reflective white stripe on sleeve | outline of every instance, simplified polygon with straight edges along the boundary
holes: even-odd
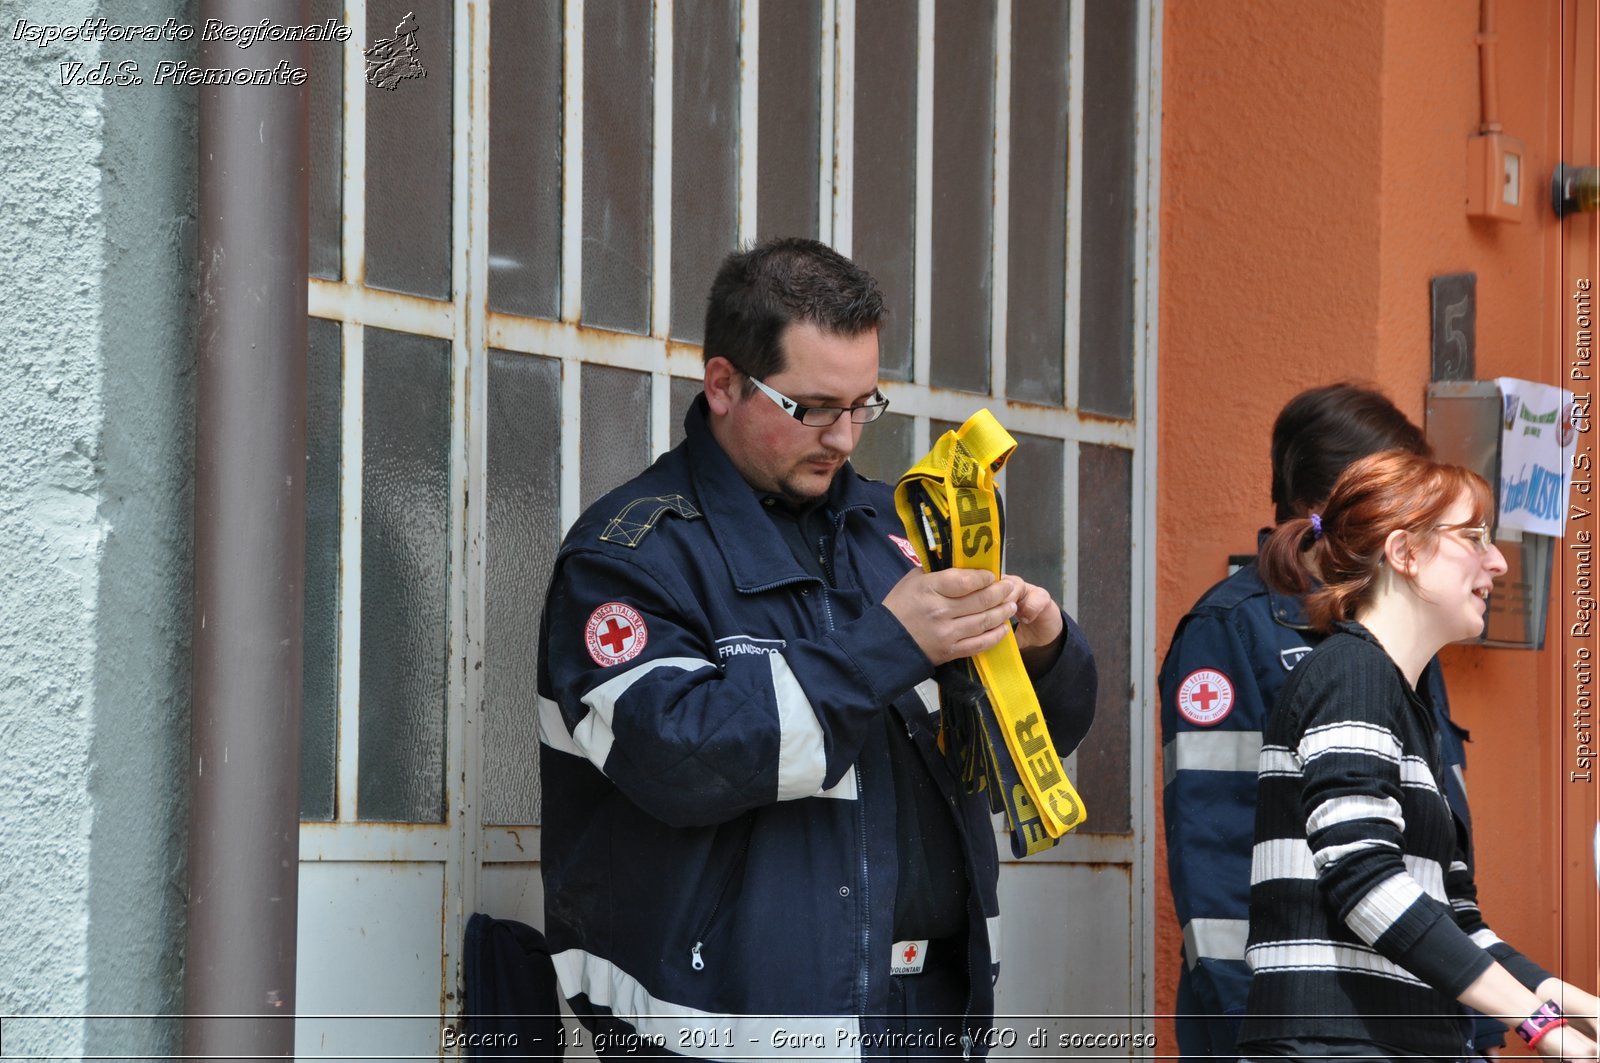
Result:
[[[1243,961],[1248,940],[1248,919],[1195,918],[1184,927],[1185,960],[1191,970],[1203,959]]]
[[[589,691],[581,701],[592,710],[573,728],[572,737],[578,749],[603,771],[614,739],[612,726],[616,705],[629,689],[651,672],[664,668],[692,671],[715,667],[709,660],[683,657],[668,657],[646,661],[609,679]]]
[[[558,706],[553,700],[539,696],[537,700],[538,714],[538,735],[541,742],[559,751],[578,757],[584,757],[585,753],[577,746],[567,728]]]
[[[1263,738],[1260,731],[1185,731],[1178,734],[1164,748],[1164,774],[1166,783],[1171,783],[1178,771],[1223,771],[1257,773]]]
[[[1327,753],[1362,753],[1378,756],[1398,765],[1401,757],[1401,745],[1393,733],[1387,729],[1376,725],[1346,722],[1309,729],[1302,737],[1297,749],[1303,762],[1308,763]]]
[[[584,993],[592,1004],[608,1009],[634,1026],[638,1032],[671,1052],[718,1061],[772,1060],[782,1055],[773,1049],[804,1046],[804,1058],[852,1060],[861,1058],[860,1020],[854,1015],[746,1015],[708,1012],[654,997],[637,979],[604,958],[572,948],[551,956],[563,996],[569,999]],[[708,968],[719,961],[709,954],[703,959]],[[781,1027],[785,1039],[779,1044],[773,1039]],[[686,967],[690,961],[686,952],[682,960]]]
[[[814,709],[781,652],[766,655],[771,668],[773,693],[777,709],[780,734],[777,793],[777,800],[789,800],[817,795],[821,789],[826,771],[826,759],[822,728]]]
[[[922,702],[927,712],[931,715],[939,713],[941,709],[941,700],[937,680],[930,678],[917,684],[914,689]]]
[[[814,795],[820,798],[846,800],[857,800],[859,795],[855,767],[852,765],[836,785]]]
[[[986,928],[990,949],[990,956],[991,964],[997,966],[1001,959],[1001,917],[997,915],[986,918]]]

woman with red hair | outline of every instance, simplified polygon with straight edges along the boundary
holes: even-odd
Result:
[[[1489,592],[1507,564],[1490,539],[1491,492],[1477,474],[1410,453],[1388,451],[1356,461],[1341,475],[1321,512],[1280,523],[1261,550],[1260,566],[1267,582],[1305,598],[1313,625],[1333,632],[1290,675],[1264,736],[1260,764],[1247,957],[1253,973],[1240,1050],[1251,1057],[1469,1058],[1471,1026],[1462,1004],[1501,1018],[1543,1056],[1594,1060],[1594,996],[1554,977],[1495,936],[1481,917],[1456,822],[1444,798],[1439,737],[1420,674],[1443,645],[1481,635]]]

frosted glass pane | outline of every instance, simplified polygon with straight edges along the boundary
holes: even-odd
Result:
[[[491,824],[535,824],[539,819],[536,671],[540,614],[560,535],[560,390],[562,367],[558,360],[490,350],[488,390],[488,462],[486,492],[486,598],[483,756],[485,777],[483,793],[484,821]]]
[[[492,310],[552,319],[559,316],[561,275],[562,5],[547,3],[499,3],[490,7],[491,64],[490,68],[489,291]]]
[[[581,460],[582,480],[580,494],[584,507],[644,469],[650,459],[650,374],[596,365],[583,365],[581,372],[582,445]]]
[[[1006,570],[1046,589],[1059,601],[1063,591],[1063,495],[1064,447],[1060,439],[1013,432],[1019,446],[1006,465],[1003,493],[1006,520],[1004,564]]]
[[[1074,780],[1091,814],[1086,829],[1098,833],[1127,833],[1132,830],[1129,791],[1131,655],[1131,453],[1122,449],[1082,444],[1079,449],[1079,496],[1078,619],[1093,647],[1099,678],[1096,719],[1089,737],[1077,753],[1078,776]]]
[[[940,0],[936,6],[933,153],[930,373],[933,385],[981,393],[988,392],[992,275],[994,40],[994,0]]]
[[[343,43],[338,42],[313,42],[309,48],[311,60],[309,75],[310,104],[309,269],[310,275],[338,280],[341,274],[342,198]],[[312,0],[313,21],[319,25],[329,18],[343,19],[342,4],[337,0]]]
[[[817,237],[818,227],[820,108],[821,0],[787,0],[761,8],[758,107],[760,129],[782,134],[759,137],[757,169],[757,239],[777,236]]]
[[[1064,401],[1066,206],[1068,154],[1068,96],[1067,63],[1070,7],[1055,0],[1015,0],[1013,9],[1008,256],[1008,289],[1006,389],[1009,397],[1058,406]]]
[[[652,29],[649,6],[628,0],[589,0],[584,4],[583,139],[583,317],[588,324],[644,334],[649,328],[651,271]]]
[[[889,412],[863,427],[861,436],[850,461],[861,474],[894,485],[918,455],[913,455],[914,435],[914,418]]]
[[[910,380],[913,366],[912,329],[915,265],[915,172],[917,101],[917,0],[876,0],[856,6],[857,42],[871,42],[870,62],[858,47],[855,104],[853,259],[878,279],[889,314],[880,329],[880,374],[884,379]]]
[[[442,820],[445,722],[451,405],[450,344],[445,341],[370,328],[365,331],[364,372],[359,764],[358,807],[360,819],[436,823]]]
[[[407,25],[415,25],[416,59],[427,75],[398,81],[392,90],[366,84],[366,280],[372,286],[447,300],[451,294],[451,177],[454,154],[452,139],[452,9],[448,0],[368,0],[368,41],[396,40],[398,26],[412,13]]]
[[[676,0],[673,9],[673,155],[671,273],[671,335],[692,343],[703,339],[706,296],[718,264],[736,245],[736,152],[738,125],[738,5],[730,0]]]
[[[674,447],[684,440],[686,434],[684,423],[687,412],[694,400],[703,390],[703,381],[698,378],[675,378],[670,383],[670,434],[669,445]]]
[[[314,318],[308,321],[308,447],[306,477],[306,544],[304,594],[300,778],[300,819],[331,820],[335,813],[336,761],[338,728],[337,683],[339,592],[341,400],[341,327],[335,322]]]
[[[1085,410],[1117,417],[1133,416],[1133,271],[1134,177],[1137,8],[1130,3],[1086,3],[1084,25],[1085,51],[1084,142],[1095,146],[1083,158],[1083,227],[1082,260],[1095,266],[1082,272],[1080,330],[1080,404]]]

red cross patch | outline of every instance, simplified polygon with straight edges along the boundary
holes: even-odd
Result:
[[[1176,695],[1177,708],[1181,715],[1191,723],[1202,726],[1209,726],[1218,723],[1228,715],[1234,703],[1234,691],[1230,681],[1223,673],[1210,669],[1200,669],[1191,673],[1182,683]]]
[[[921,567],[921,561],[910,541],[897,535],[889,534],[888,538],[914,566]]]
[[[587,621],[585,636],[586,646],[593,660],[602,667],[623,663],[636,657],[646,646],[648,639],[647,627],[641,615],[629,606],[616,602],[609,602],[596,608]]]
[[[890,954],[891,974],[895,976],[905,976],[921,974],[924,968],[926,959],[925,950],[928,944],[927,939],[898,941],[894,942]]]

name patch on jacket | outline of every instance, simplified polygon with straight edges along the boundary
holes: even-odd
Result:
[[[641,615],[629,606],[618,602],[608,602],[596,608],[591,614],[586,624],[585,641],[590,656],[599,666],[609,666],[625,662],[638,656],[646,646],[648,639],[647,627]]]
[[[745,635],[737,635],[716,639],[718,657],[722,659],[755,654],[763,655],[781,652],[786,644],[786,639],[760,639]]]
[[[1222,672],[1211,669],[1200,669],[1193,672],[1182,682],[1176,696],[1176,705],[1181,715],[1191,723],[1202,726],[1209,726],[1218,723],[1228,715],[1234,703],[1234,690],[1230,680]]]

